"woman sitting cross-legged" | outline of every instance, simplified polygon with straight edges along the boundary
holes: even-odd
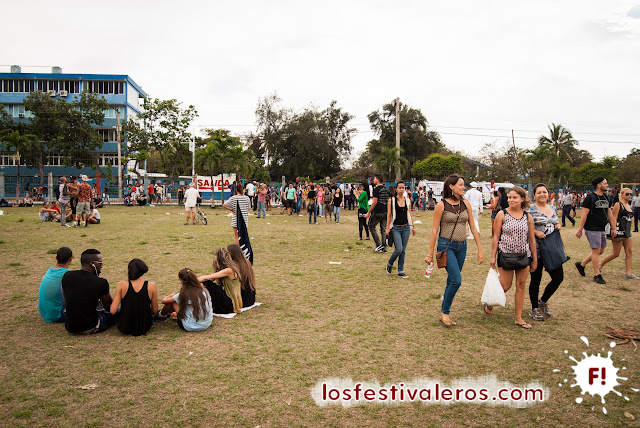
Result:
[[[128,281],[120,281],[117,285],[113,300],[110,309],[111,314],[116,314],[120,305],[120,314],[118,318],[118,328],[122,333],[137,336],[144,335],[151,327],[153,323],[153,314],[157,314],[158,310],[157,290],[156,284],[145,280],[143,276],[148,270],[147,265],[140,259],[135,258],[130,261],[128,265]]]
[[[237,264],[241,279],[241,294],[243,305],[243,307],[248,307],[255,304],[256,289],[255,286],[255,275],[251,264],[244,255],[240,246],[235,244],[232,244],[227,247],[233,261]]]
[[[205,287],[200,283],[191,269],[185,268],[178,273],[181,284],[181,288],[179,293],[169,295],[162,299],[164,306],[161,312],[162,315],[166,315],[172,312],[176,312],[179,327],[184,330],[189,331],[201,331],[206,329],[211,325],[213,317],[213,312],[211,300],[209,293]]]
[[[240,271],[236,262],[234,262],[231,255],[227,249],[222,247],[215,251],[213,262],[213,266],[215,273],[198,277],[197,280],[203,284],[211,295],[213,311],[217,314],[240,313],[243,306],[242,294],[241,277]]]

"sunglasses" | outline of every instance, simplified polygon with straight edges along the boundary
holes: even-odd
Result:
[[[633,194],[631,193],[624,193],[623,195],[627,196],[631,196]]]

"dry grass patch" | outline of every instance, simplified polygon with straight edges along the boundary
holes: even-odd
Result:
[[[513,291],[509,291],[507,308],[496,309],[494,317],[484,315],[479,301],[489,264],[475,265],[476,246],[470,244],[461,287],[451,311],[459,326],[446,330],[437,322],[446,275],[437,270],[429,280],[422,276],[432,214],[419,212],[418,235],[409,240],[406,268],[408,280],[388,276],[383,269],[389,255],[373,254],[374,241],[357,241],[357,218],[354,211],[342,211],[341,223],[308,224],[308,217],[282,216],[272,210],[266,219],[249,218],[260,307],[228,320],[216,318],[208,331],[186,334],[170,322],[156,324],[145,338],[123,337],[115,328],[95,337],[78,337],[67,334],[63,326],[43,323],[37,311],[38,285],[45,270],[54,263],[56,248],[70,245],[76,257],[71,268],[79,268],[79,254],[92,246],[103,252],[104,274],[114,290],[117,281],[126,279],[126,265],[134,256],[142,259],[151,267],[147,277],[158,284],[160,297],[179,289],[177,271],[186,266],[201,274],[211,271],[211,254],[217,247],[231,243],[233,235],[227,211],[205,209],[210,224],[186,227],[179,207],[109,207],[101,210],[103,224],[78,230],[38,222],[36,208],[10,208],[0,219],[0,303],[0,356],[0,408],[7,426],[133,426],[258,426],[493,426],[586,426],[623,425],[625,410],[639,417],[638,394],[629,393],[629,386],[638,387],[638,356],[629,345],[613,349],[617,366],[623,357],[629,379],[618,388],[631,398],[630,403],[612,394],[607,397],[608,416],[589,410],[598,401],[587,399],[580,406],[574,402],[579,390],[556,386],[571,375],[570,363],[564,350],[577,357],[587,349],[578,336],[589,337],[592,351],[599,351],[611,341],[598,334],[606,325],[640,329],[637,307],[640,283],[622,279],[623,261],[619,258],[607,266],[604,276],[610,283],[603,287],[579,276],[571,264],[588,253],[586,241],[573,238],[573,228],[562,231],[571,261],[565,265],[565,280],[549,305],[555,316],[527,332],[513,325]],[[537,379],[551,390],[548,402],[525,409],[468,405],[365,405],[347,409],[335,406],[316,407],[309,390],[317,381],[330,377],[348,377],[359,381],[399,382],[421,377],[449,380],[493,373],[501,380],[523,385]],[[488,256],[490,247],[489,218],[481,218],[482,243]],[[78,387],[96,383],[96,389],[84,390]]]

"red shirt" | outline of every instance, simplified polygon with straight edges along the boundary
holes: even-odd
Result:
[[[90,202],[91,198],[92,190],[91,192],[91,187],[88,183],[84,182],[81,183],[79,187],[78,200],[78,202]]]

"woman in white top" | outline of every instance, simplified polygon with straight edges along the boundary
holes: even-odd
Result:
[[[234,231],[235,237],[235,243],[239,245],[239,238],[237,226],[237,208],[239,207],[243,217],[246,227],[248,218],[251,201],[249,197],[244,195],[244,188],[242,184],[238,182],[236,185],[236,194],[231,197],[224,203],[223,207],[228,210],[230,210],[233,214],[231,225]]]

